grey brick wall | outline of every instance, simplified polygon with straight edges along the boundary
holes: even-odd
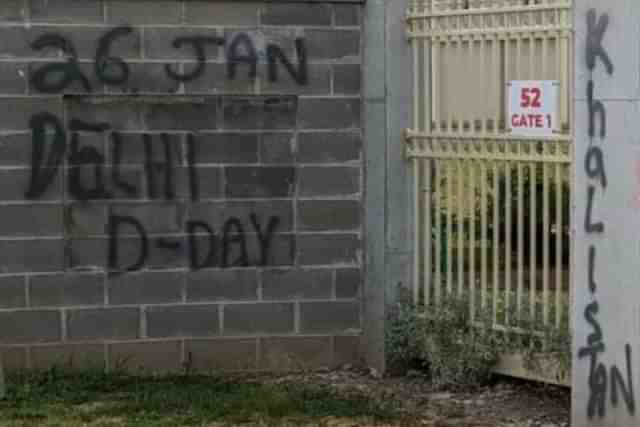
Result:
[[[174,0],[4,0],[0,6],[0,343],[7,369],[45,369],[53,365],[175,372],[182,369],[279,370],[318,368],[358,362],[362,323],[364,141],[361,122],[362,4],[337,0],[311,3]]]

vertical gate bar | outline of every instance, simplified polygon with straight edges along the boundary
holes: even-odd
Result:
[[[432,118],[436,132],[440,132],[442,130],[441,115],[441,105],[440,100],[442,88],[440,87],[441,83],[439,77],[442,59],[441,50],[441,43],[439,37],[434,37],[432,41],[432,74],[431,78],[432,82],[432,98],[431,102],[432,106],[431,108],[433,117]]]
[[[481,249],[482,253],[481,258],[481,305],[483,312],[486,310],[488,262],[488,256],[487,252],[489,239],[487,218],[488,214],[487,209],[487,188],[488,184],[487,177],[487,160],[480,160],[481,170],[481,177],[480,181],[481,191]],[[486,147],[483,145],[482,150],[486,152]]]
[[[563,194],[564,196],[562,175],[563,165],[557,162],[556,167],[556,261],[556,311],[555,315],[556,319],[556,326],[558,329],[561,325],[563,311],[563,294],[564,290],[563,281],[563,227]],[[558,142],[557,154],[560,160],[561,153],[560,148],[562,143]]]
[[[419,289],[421,284],[421,263],[420,254],[421,245],[429,244],[430,240],[426,234],[422,232],[420,225],[421,190],[420,187],[420,157],[413,157],[414,179],[414,225],[415,229],[414,246],[414,283],[413,296],[414,302],[417,302]],[[413,144],[417,144],[417,142],[414,138]],[[424,243],[426,239],[428,243]]]
[[[424,204],[424,225],[425,229],[423,233],[424,238],[424,269],[423,302],[426,308],[430,303],[431,289],[433,286],[431,278],[433,265],[432,260],[432,251],[433,241],[430,237],[432,226],[432,220],[431,215],[433,207],[433,192],[431,179],[432,177],[432,166],[433,160],[429,158],[424,158],[423,163],[425,187]]]
[[[430,291],[432,287],[433,258],[432,254],[433,240],[431,239],[433,200],[432,177],[432,170],[433,158],[426,158],[424,166],[425,170],[425,185],[426,189],[425,200],[425,233],[423,234],[425,241],[425,250],[424,254],[425,262],[424,282],[423,290],[425,307],[430,304]],[[432,41],[430,37],[423,38],[423,69],[422,73],[423,79],[422,87],[423,91],[422,104],[424,106],[423,131],[427,134],[431,134],[431,119],[432,115],[431,106],[431,97],[432,99],[431,84],[432,67],[431,58],[431,47]],[[430,33],[430,18],[424,18],[422,21],[422,29],[424,33]],[[431,8],[425,2],[425,12],[430,14]],[[433,146],[433,140],[429,138],[429,144]]]
[[[446,107],[448,119],[448,123],[447,128],[449,133],[454,133],[455,114],[455,110],[452,106],[452,99],[450,95],[455,88],[455,83],[451,83],[456,79],[457,75],[456,71],[460,65],[458,60],[459,54],[460,43],[458,38],[452,38],[452,39],[446,42],[449,47],[448,50],[445,46],[445,52],[447,52],[447,62],[449,66],[444,74],[446,77],[445,96],[443,96],[443,104],[446,99]]]
[[[511,162],[506,159],[504,163],[505,177],[505,281],[504,285],[505,291],[505,326],[509,325],[510,318],[509,311],[512,307],[511,305],[512,269],[512,189],[512,177]],[[512,141],[505,143],[505,156],[506,154],[506,150],[510,150],[510,145]]]
[[[521,65],[523,53],[522,51],[523,49],[524,41],[520,35],[517,35],[514,40],[515,44],[514,65],[514,73],[513,80],[523,80],[522,68]]]
[[[520,158],[517,165],[518,184],[517,199],[518,206],[517,220],[518,240],[517,256],[518,260],[517,297],[516,307],[517,313],[517,319],[520,323],[522,319],[522,306],[524,282],[524,193],[523,170],[523,166]],[[523,142],[518,142],[518,154],[521,159],[523,156]]]
[[[556,32],[555,36],[556,52],[556,63],[558,78],[560,84],[559,95],[559,103],[560,107],[559,114],[559,120],[562,125],[568,124],[568,109],[564,108],[567,103],[566,91],[568,88],[568,79],[565,73],[568,68],[565,63],[568,59],[565,52],[565,39],[562,34],[562,29],[560,32]],[[564,25],[563,14],[559,9],[557,11],[556,22],[561,25]]]
[[[476,273],[475,269],[476,265],[476,224],[476,208],[475,198],[476,178],[476,168],[475,161],[470,157],[468,161],[469,173],[468,197],[469,233],[469,273],[470,303],[472,308],[471,315],[471,319],[475,320],[476,304],[476,282],[475,277]]]
[[[481,71],[480,88],[480,99],[485,100],[488,98],[487,93],[487,79],[486,60],[485,56],[486,52],[486,46],[485,44],[486,40],[483,34],[481,34],[479,42],[480,43],[479,50],[479,55],[480,61],[479,67]],[[483,105],[483,109],[480,115],[480,126],[479,130],[482,135],[486,135],[486,116],[485,105]],[[475,127],[475,119],[474,121],[474,129]]]
[[[464,160],[460,158],[456,163],[457,167],[456,171],[457,191],[456,203],[457,207],[456,223],[457,233],[457,280],[458,284],[457,289],[457,295],[461,296],[464,284],[464,233],[465,229],[464,224],[464,197],[463,193],[464,177]],[[459,150],[458,155],[460,156],[461,154]]]
[[[421,68],[419,60],[419,44],[417,36],[417,26],[415,18],[411,24],[411,30],[414,35],[411,41],[413,50],[414,80],[414,94],[413,101],[414,99],[413,114],[413,129],[419,129],[420,121],[420,102],[422,101],[419,96],[417,96],[420,85],[420,70]],[[417,10],[413,11],[417,13]]]
[[[548,51],[550,50],[550,46],[549,39],[543,35],[541,38],[541,62],[540,60],[542,77],[543,79],[548,76],[553,77],[553,73],[549,74],[549,68],[547,64],[548,60]]]
[[[530,164],[530,212],[530,274],[530,321],[536,321],[536,313],[535,309],[536,305],[537,285],[537,271],[536,240],[538,236],[536,232],[537,226],[537,185],[537,164],[534,160]],[[529,142],[529,156],[536,156],[536,142]]]
[[[442,280],[441,278],[442,262],[442,253],[441,255],[442,239],[441,203],[442,201],[442,177],[441,168],[443,165],[443,161],[439,159],[435,159],[434,162],[433,180],[436,191],[434,192],[435,200],[435,221],[436,223],[434,252],[435,250],[435,279],[432,287],[434,294],[434,301],[437,305],[440,301],[440,292]],[[432,235],[430,230],[428,230],[429,235]]]
[[[416,156],[418,145],[418,139],[414,138],[410,141],[414,154],[412,161],[413,169],[413,181],[414,189],[413,193],[414,201],[414,268],[413,299],[416,303],[418,299],[418,293],[421,283],[421,262],[420,258],[421,246],[426,244],[424,241],[426,237],[422,232],[420,225],[420,212],[421,200],[420,177],[420,157]],[[420,104],[421,100],[418,94],[420,79],[419,44],[417,36],[417,19],[412,19],[410,28],[413,35],[411,42],[413,53],[414,86],[413,125],[414,129],[420,129]],[[418,12],[418,3],[413,1],[411,11],[412,15]]]
[[[500,194],[498,168],[498,162],[497,158],[494,158],[493,163],[493,172],[492,176],[493,180],[493,190],[494,194],[493,205],[493,271],[493,305],[492,309],[493,319],[493,324],[497,325],[498,294],[499,280],[499,214]],[[493,152],[494,156],[497,154],[497,143],[496,141]]]
[[[506,94],[506,89],[505,84],[509,82],[512,78],[510,75],[510,65],[511,57],[510,52],[511,46],[511,42],[508,34],[506,34],[504,38],[504,78],[505,80],[502,85]],[[508,126],[507,121],[505,117],[504,129],[506,133]]]
[[[503,100],[501,95],[502,93],[502,85],[505,83],[501,81],[500,64],[500,40],[497,33],[493,35],[492,63],[493,71],[491,75],[495,77],[490,81],[492,82],[491,89],[494,94],[495,92],[495,106],[494,104],[495,111],[493,121],[493,133],[498,135],[498,123],[500,118]]]
[[[454,185],[453,187],[455,172],[455,161],[450,159],[447,163],[447,211],[446,217],[447,219],[447,242],[446,269],[447,267],[446,290],[448,295],[452,294],[453,290],[453,230],[453,211]]]
[[[550,191],[549,186],[549,168],[548,161],[545,159],[542,164],[543,168],[543,246],[543,296],[542,294],[543,319],[545,326],[549,324],[549,253],[550,231],[549,222],[550,216],[549,195]],[[543,157],[547,157],[549,143],[545,143],[543,146]]]

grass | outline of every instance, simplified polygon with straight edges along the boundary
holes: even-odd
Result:
[[[123,374],[107,374],[99,372],[64,373],[54,369],[46,373],[17,375],[9,379],[7,400],[0,401],[0,427],[55,426],[65,427],[178,426],[235,425],[245,423],[261,425],[303,425],[316,422],[325,417],[365,418],[380,421],[391,420],[398,416],[392,403],[373,402],[365,397],[342,397],[328,387],[322,386],[242,382],[223,377],[199,376],[136,377]]]

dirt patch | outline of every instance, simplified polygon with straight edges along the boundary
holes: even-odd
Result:
[[[380,378],[376,373],[353,370],[344,371],[280,376],[275,375],[243,376],[243,380],[268,383],[317,385],[330,387],[345,397],[367,397],[384,404],[395,404],[403,415],[403,420],[391,425],[398,426],[431,426],[435,427],[456,426],[464,426],[487,427],[491,426],[514,427],[567,427],[570,423],[570,389],[499,377],[491,385],[472,389],[436,389],[425,378],[418,375],[398,378]],[[317,425],[326,426],[348,426],[387,425],[389,424],[370,424],[363,420],[327,419]]]

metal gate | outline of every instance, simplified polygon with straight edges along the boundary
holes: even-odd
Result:
[[[570,305],[570,230],[569,217],[571,194],[572,141],[571,128],[572,69],[572,7],[571,0],[413,0],[408,12],[408,36],[413,52],[414,103],[412,129],[407,131],[406,151],[414,172],[415,228],[415,264],[414,301],[424,305],[436,303],[446,294],[467,294],[473,314],[488,309],[495,328],[515,331],[524,317],[537,324],[568,328]],[[508,133],[506,118],[506,83],[513,80],[556,80],[560,82],[560,109],[561,131],[552,138],[545,139],[514,137]]]

